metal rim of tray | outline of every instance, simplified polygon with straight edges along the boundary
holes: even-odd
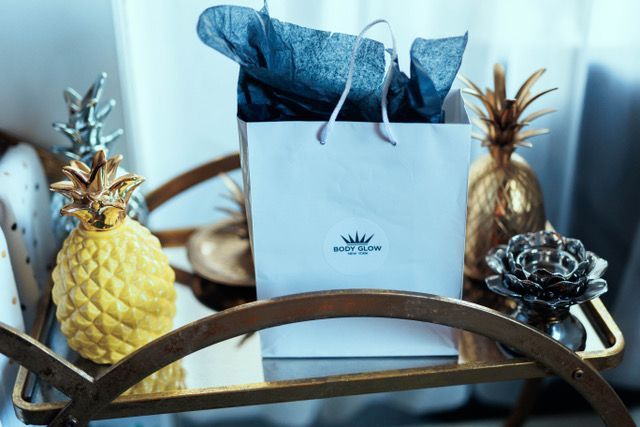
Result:
[[[269,403],[384,391],[391,391],[518,378],[530,378],[554,374],[566,381],[587,400],[608,426],[635,425],[621,400],[592,364],[543,333],[484,306],[464,301],[424,294],[394,291],[370,290],[341,290],[302,294],[245,304],[195,321],[159,338],[136,351],[95,378],[58,356],[38,341],[8,327],[0,324],[0,351],[15,359],[22,365],[20,381],[24,382],[27,369],[71,397],[70,402],[36,406],[21,399],[20,388],[14,389],[14,402],[20,415],[36,409],[51,426],[86,425],[92,418],[117,417]],[[155,371],[194,352],[227,339],[275,326],[303,321],[339,317],[384,317],[415,320],[445,325],[482,335],[515,348],[529,359],[510,359],[498,364],[463,364],[332,376],[299,380],[278,381],[227,387],[168,392],[118,398],[121,393]],[[613,346],[598,354],[594,360],[607,360],[606,354],[616,357],[622,352],[623,342],[616,327],[612,330],[618,338]]]

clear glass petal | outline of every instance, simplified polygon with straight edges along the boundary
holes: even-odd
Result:
[[[485,260],[490,269],[496,273],[501,274],[508,270],[508,266],[506,256],[506,246],[501,245],[494,248],[486,255]]]
[[[588,252],[587,257],[590,262],[590,268],[588,272],[587,271],[587,276],[589,280],[596,279],[600,278],[604,274],[608,267],[608,262],[598,256],[592,252]]]

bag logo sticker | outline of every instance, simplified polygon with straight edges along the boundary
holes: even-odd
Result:
[[[355,238],[348,234],[347,237],[340,235],[340,236],[346,245],[334,246],[334,252],[344,252],[350,255],[366,255],[370,252],[381,251],[383,246],[377,245],[368,245],[374,236],[372,233],[368,238],[366,234],[364,234],[360,238],[356,230]]]
[[[368,273],[377,269],[382,265],[388,254],[389,244],[385,233],[379,225],[367,219],[354,217],[342,221],[334,225],[327,234],[324,246],[325,259],[332,267],[342,273],[353,275]]]

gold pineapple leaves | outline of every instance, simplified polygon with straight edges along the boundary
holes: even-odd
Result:
[[[506,78],[504,68],[499,64],[494,64],[494,90],[487,88],[484,92],[475,84],[463,75],[459,75],[459,79],[468,87],[462,90],[480,100],[480,105],[464,100],[466,106],[478,116],[471,121],[482,131],[472,133],[472,138],[482,141],[482,146],[497,146],[504,147],[523,146],[530,147],[531,145],[527,140],[536,136],[548,133],[548,129],[534,129],[522,131],[524,127],[528,126],[532,121],[557,110],[548,108],[537,111],[521,119],[525,110],[536,100],[557,88],[549,89],[533,95],[531,89],[545,71],[544,67],[536,71],[521,85],[514,99],[507,98],[506,91]]]
[[[217,209],[229,215],[229,222],[224,228],[225,231],[236,235],[241,238],[245,239],[249,237],[244,194],[242,190],[238,184],[226,174],[221,174],[220,176],[229,193],[222,196],[232,201],[236,206],[238,210],[226,207],[218,207]]]
[[[126,206],[133,192],[145,179],[140,176],[133,174],[127,174],[116,178],[117,171],[122,158],[121,154],[107,160],[105,150],[100,150],[93,157],[91,167],[78,160],[72,160],[69,165],[63,167],[62,173],[70,180],[57,182],[50,186],[51,190],[59,193],[70,199],[71,203],[64,206],[61,211],[61,215],[72,215],[80,219],[85,228],[96,230],[110,229],[124,221]]]

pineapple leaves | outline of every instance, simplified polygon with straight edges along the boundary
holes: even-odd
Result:
[[[515,101],[511,100],[505,100],[503,103],[503,109],[500,114],[500,128],[507,128],[510,124],[514,122],[514,115],[518,113],[515,110]]]
[[[141,176],[129,174],[116,178],[118,168],[122,158],[121,154],[107,160],[105,150],[99,150],[93,157],[91,167],[78,160],[72,160],[69,165],[63,167],[63,172],[69,180],[55,183],[50,186],[51,190],[70,198],[73,201],[61,210],[62,215],[72,215],[80,219],[82,223],[87,229],[95,230],[108,229],[116,226],[126,219],[125,210],[128,202],[133,192],[145,179]]]
[[[70,166],[81,171],[86,174],[90,174],[90,168],[84,163],[80,161],[76,160],[71,160],[70,162]]]
[[[87,106],[92,114],[91,113],[87,121],[95,120],[95,116],[92,111],[95,110],[98,101],[101,97],[103,91],[104,83],[107,77],[106,73],[102,72],[97,78],[85,95],[81,102],[82,106]]]
[[[117,130],[106,136],[101,136],[101,144],[105,145],[109,145],[110,143],[124,134],[124,133],[123,129],[117,129]]]
[[[132,174],[127,174],[116,179],[109,187],[107,191],[112,194],[118,196],[116,197],[126,205],[135,189],[144,182],[144,178],[138,175]]]
[[[107,104],[98,110],[95,116],[96,116],[96,120],[101,121],[111,112],[113,108],[116,104],[116,102],[113,98]]]
[[[90,185],[95,182],[98,175],[104,175],[104,169],[107,165],[106,164],[106,154],[104,150],[99,150],[94,156],[92,160],[92,164],[89,176],[87,180],[87,184]],[[95,185],[89,188],[95,192],[98,189]],[[102,179],[102,185],[104,185],[104,179]]]
[[[482,90],[470,80],[462,74],[459,74],[458,77],[467,87],[479,94],[482,94]]]
[[[61,209],[60,213],[63,215],[73,216],[79,219],[83,223],[89,223],[93,219],[93,215],[86,206],[78,202],[73,202],[73,203],[66,205]]]
[[[495,64],[493,68],[493,88],[487,88],[484,92],[467,77],[460,75],[458,77],[467,87],[461,91],[478,99],[482,105],[475,104],[465,99],[465,105],[478,117],[471,121],[481,132],[474,132],[471,138],[481,140],[483,146],[490,146],[507,147],[522,146],[531,147],[530,143],[526,140],[549,132],[547,129],[522,130],[533,121],[556,110],[548,108],[532,113],[522,119],[522,114],[531,104],[544,95],[558,88],[547,89],[535,95],[531,95],[531,89],[544,73],[544,68],[539,69],[528,77],[518,90],[515,98],[507,98],[506,87],[506,74],[504,68],[499,64]]]
[[[477,98],[481,101],[487,112],[487,115],[490,119],[495,120],[497,116],[497,112],[495,111],[494,107],[485,96],[481,93],[476,92],[468,89],[463,89],[463,93],[467,93]]]
[[[220,177],[224,184],[231,194],[232,197],[229,197],[229,194],[224,196],[235,202],[240,204],[244,203],[244,196],[242,190],[238,184],[227,175],[224,173],[220,175]]]
[[[473,139],[480,140],[478,141],[483,141],[485,139],[485,135],[476,132],[472,132],[471,137]]]
[[[240,212],[237,211],[227,207],[216,207],[216,210],[223,212],[235,217],[241,215]]]
[[[53,124],[54,129],[61,132],[65,135],[71,140],[73,145],[82,145],[82,137],[78,130],[74,128],[67,125],[66,123],[57,122]]]
[[[553,91],[557,90],[559,88],[551,88],[539,93],[538,94],[523,101],[522,100],[522,104],[519,107],[520,112],[522,112],[534,101],[544,95]]]
[[[492,90],[487,88],[485,94],[486,97],[489,104],[493,106],[497,114],[496,114],[499,118],[499,114],[502,108],[501,107],[496,100],[495,94]]]
[[[51,190],[59,193],[68,198],[72,200],[76,199],[78,194],[75,187],[72,182],[66,181],[62,181],[55,183],[51,184]]]
[[[531,129],[533,130],[528,130],[524,132],[519,133],[516,138],[517,142],[526,140],[527,139],[537,136],[549,133],[549,129]]]
[[[113,181],[115,179],[118,167],[121,162],[123,158],[121,154],[117,156],[112,158],[108,160],[107,161],[105,167],[106,172],[106,176],[108,177],[109,182]]]
[[[503,67],[499,64],[497,62],[494,66],[494,84],[496,107],[499,111],[501,109],[506,98],[505,72]]]
[[[63,166],[62,172],[71,182],[75,188],[86,190],[89,182],[87,175],[78,169],[74,168],[70,166]]]
[[[525,82],[519,89],[516,95],[515,99],[518,100],[527,97],[532,87],[542,75],[546,72],[546,68],[541,68],[533,73]]]
[[[96,169],[95,173],[96,174],[92,173],[92,179],[90,180],[88,189],[89,193],[98,194],[107,186],[107,176],[105,168],[101,166],[101,168]]]
[[[527,141],[519,141],[515,143],[515,146],[519,147],[532,148],[533,146],[533,144]]]
[[[121,129],[115,131],[108,135],[102,135],[103,122],[116,104],[114,100],[110,100],[103,106],[98,105],[102,96],[105,82],[107,77],[106,73],[101,73],[83,96],[71,88],[65,89],[63,95],[68,111],[68,119],[66,123],[58,122],[53,124],[54,129],[64,134],[73,143],[73,148],[59,147],[55,150],[70,158],[81,158],[87,151],[94,152],[102,148],[108,148],[109,144],[124,133]]]
[[[228,225],[224,228],[226,231],[236,235],[241,238],[248,238],[249,234],[248,230],[245,200],[243,192],[240,186],[232,179],[228,175],[223,173],[220,176],[229,193],[222,195],[227,199],[235,203],[238,209],[223,206],[215,208],[216,209],[229,215],[228,221]]]
[[[545,109],[535,112],[522,119],[521,122],[527,124],[538,118],[543,116],[557,111],[556,109],[550,108],[545,108]]]
[[[473,118],[471,120],[473,124],[485,132],[485,133],[488,132],[488,124],[483,120],[479,118]],[[494,123],[492,122],[488,121],[491,123]]]
[[[67,88],[63,93],[63,97],[71,115],[78,112],[81,110],[81,97],[75,90],[71,88]]]

